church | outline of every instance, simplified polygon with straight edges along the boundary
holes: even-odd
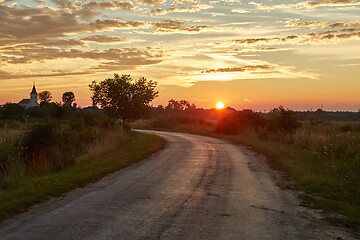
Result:
[[[22,106],[26,108],[36,107],[39,106],[38,101],[38,94],[36,90],[35,83],[34,84],[32,90],[30,94],[30,99],[23,99],[17,104],[21,106]]]

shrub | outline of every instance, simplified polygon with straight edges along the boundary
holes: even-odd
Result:
[[[215,131],[219,133],[230,134],[235,134],[246,130],[253,129],[258,130],[265,125],[265,120],[261,115],[260,113],[256,113],[251,110],[247,109],[244,109],[244,110],[227,114],[221,119],[218,122],[215,128]]]
[[[267,122],[267,129],[272,132],[280,132],[288,134],[293,134],[300,125],[300,123],[297,118],[294,112],[281,106],[270,111]]]
[[[240,125],[236,115],[234,112],[233,114],[229,114],[218,121],[217,125],[215,127],[215,132],[226,134],[235,134],[238,132],[239,126]]]
[[[24,107],[14,103],[6,103],[6,104],[0,107],[0,119],[7,119],[16,120],[20,120],[22,119],[25,112],[25,108]]]
[[[12,167],[13,166],[17,164],[22,159],[21,148],[18,139],[14,139],[16,140],[7,140],[0,143],[0,174],[1,178],[4,178],[8,173]]]
[[[51,122],[47,123],[34,125],[29,131],[25,133],[22,143],[22,146],[24,150],[24,161],[26,165],[36,171],[58,170],[65,166],[72,165],[75,161],[76,156],[82,151],[82,144],[80,141],[82,135],[74,131],[64,128],[64,126]]]

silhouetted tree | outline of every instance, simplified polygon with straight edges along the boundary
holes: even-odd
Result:
[[[99,105],[107,113],[115,118],[122,119],[123,125],[124,125],[126,121],[140,118],[145,116],[150,109],[149,104],[154,98],[158,96],[158,91],[154,91],[157,85],[157,82],[142,77],[134,82],[130,75],[122,75],[114,74],[114,78],[109,78],[98,83],[94,80],[89,86],[93,94],[92,97],[93,105]]]
[[[189,102],[185,100],[175,101],[177,100],[172,99],[168,101],[168,105],[166,106],[166,110],[171,110],[178,111],[187,110],[196,109],[196,105]]]
[[[63,93],[62,98],[62,100],[64,104],[64,106],[71,107],[73,102],[75,102],[76,98],[75,100],[75,96],[74,93],[70,91],[71,92],[67,92]]]
[[[49,103],[51,101],[52,97],[52,95],[50,91],[44,91],[40,92],[38,96],[40,101],[40,104]]]

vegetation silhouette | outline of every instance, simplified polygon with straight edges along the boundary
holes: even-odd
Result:
[[[98,83],[94,80],[89,86],[93,94],[91,98],[94,106],[99,105],[108,115],[118,119],[121,119],[124,126],[127,120],[133,120],[145,117],[149,113],[150,109],[149,103],[158,96],[158,91],[155,90],[157,82],[142,77],[135,81],[131,77],[130,75],[122,75],[114,74],[114,78],[108,78]]]
[[[64,106],[69,107],[71,107],[75,101],[76,100],[75,97],[74,93],[70,91],[71,92],[67,92],[63,93],[62,98],[62,99]]]
[[[40,105],[43,104],[50,103],[51,99],[52,99],[52,95],[50,91],[43,91],[39,93],[38,97],[40,101]]]

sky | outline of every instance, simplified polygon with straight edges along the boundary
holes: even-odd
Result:
[[[134,79],[144,77],[158,82],[159,97],[153,101],[153,105],[166,105],[169,99],[184,99],[204,108],[213,108],[218,101],[237,109],[269,110],[280,105],[297,110],[315,110],[322,107],[326,110],[359,111],[360,104],[360,0],[215,0],[211,1],[193,0],[135,0],[131,1],[67,0],[0,0],[0,103],[17,102],[28,97],[34,82],[38,91],[51,91],[54,101],[60,102],[62,93],[69,91],[74,92],[77,104],[83,107],[91,105],[91,93],[88,86],[93,80],[98,81],[113,77],[114,73],[131,75]]]

